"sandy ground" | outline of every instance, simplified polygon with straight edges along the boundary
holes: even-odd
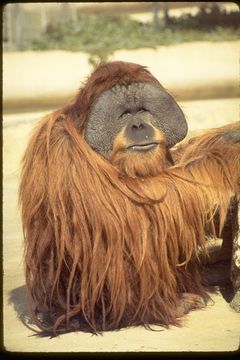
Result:
[[[80,332],[62,335],[53,339],[34,336],[34,331],[28,328],[20,321],[19,316],[26,311],[26,302],[24,296],[23,251],[23,240],[20,217],[17,205],[17,195],[19,179],[20,162],[30,134],[35,124],[45,113],[44,111],[16,112],[16,107],[22,104],[28,107],[39,105],[50,106],[55,100],[59,103],[64,99],[71,97],[79,87],[82,80],[88,75],[90,69],[86,54],[61,52],[38,53],[30,52],[5,54],[3,60],[4,119],[3,126],[3,255],[4,277],[4,344],[7,351],[34,352],[122,352],[134,351],[169,352],[234,351],[239,348],[240,330],[240,315],[232,310],[220,292],[212,296],[214,303],[203,310],[194,311],[186,317],[181,328],[172,327],[168,330],[156,327],[157,333],[140,327],[105,333],[101,336],[94,336]],[[200,99],[204,92],[222,96],[224,90],[226,98],[211,100],[183,101],[179,102],[187,118],[190,131],[198,130],[222,125],[239,120],[239,98],[229,98],[228,89],[238,90],[238,62],[240,41],[236,42],[212,44],[208,43],[184,44],[173,47],[164,47],[154,50],[120,51],[114,54],[113,59],[137,62],[148,66],[151,72],[180,99],[184,93]]]

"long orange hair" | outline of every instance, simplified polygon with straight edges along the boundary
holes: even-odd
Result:
[[[240,144],[224,141],[224,134],[239,125],[234,125],[213,130],[191,141],[180,149],[177,164],[171,165],[166,162],[166,149],[162,146],[156,162],[152,161],[143,176],[130,177],[127,170],[123,174],[114,162],[109,162],[92,150],[83,138],[84,119],[80,128],[76,126],[74,103],[46,117],[36,128],[25,153],[20,188],[20,199],[25,245],[26,280],[31,317],[42,330],[56,334],[62,331],[83,330],[94,332],[117,329],[127,326],[159,324],[165,326],[178,324],[184,311],[177,305],[185,292],[200,295],[206,303],[208,297],[203,287],[198,267],[199,248],[205,248],[205,228],[210,226],[214,232],[213,216],[216,211],[220,213],[223,226],[231,194],[239,193],[240,181]],[[163,159],[158,173],[152,172],[152,167],[158,166],[159,159]],[[75,101],[82,103],[79,94]]]

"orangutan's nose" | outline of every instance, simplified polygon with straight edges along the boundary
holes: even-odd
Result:
[[[148,124],[144,121],[140,119],[132,119],[128,124],[125,131],[125,134],[128,139],[135,143],[140,143],[151,140],[152,139],[154,134],[154,130],[152,126]]]

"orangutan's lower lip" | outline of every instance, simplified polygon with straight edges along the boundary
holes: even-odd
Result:
[[[139,144],[135,144],[128,147],[127,146],[127,150],[134,151],[146,151],[151,150],[158,146],[160,144],[157,142],[153,142],[155,143]]]

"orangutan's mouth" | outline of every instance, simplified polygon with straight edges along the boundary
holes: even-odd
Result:
[[[147,151],[151,150],[155,148],[159,145],[159,142],[151,142],[151,143],[135,144],[133,144],[127,147],[127,150],[134,151]]]

